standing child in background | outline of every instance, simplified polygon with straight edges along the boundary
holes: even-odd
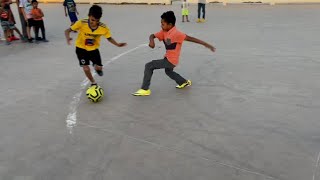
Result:
[[[188,23],[189,22],[190,22],[188,18],[189,12],[189,2],[188,4],[187,0],[182,0],[182,6],[181,4],[182,12],[182,22],[185,22],[185,16]]]
[[[76,2],[75,4],[74,0],[65,0],[63,4],[64,6],[65,15],[67,18],[68,14],[71,22],[71,26],[77,22],[78,20],[77,15],[79,15],[79,14],[76,7]]]
[[[23,39],[22,35],[18,29],[15,26],[12,20],[11,12],[7,5],[4,8],[0,7],[0,16],[1,24],[4,34],[7,46],[8,45],[12,44],[10,43],[13,39],[12,38],[12,33],[14,29],[20,36],[22,40]]]
[[[200,23],[201,23],[205,22],[206,10],[206,6],[207,0],[198,0],[198,18],[197,22]],[[202,12],[202,19],[201,16],[201,10]]]
[[[1,2],[1,7],[6,8],[4,9],[8,9],[10,15],[9,19],[10,17],[10,21],[13,25],[14,26],[16,24],[15,19],[10,6],[13,3],[12,0],[0,0]],[[19,38],[15,37],[13,29],[10,30],[10,35],[9,39],[12,41],[19,40]]]
[[[3,31],[4,37],[6,41],[6,44],[9,45],[10,45],[11,40],[9,38],[10,33],[9,22],[9,12],[4,9],[5,8],[0,7],[0,16],[1,24]]]
[[[38,9],[38,4],[37,0],[32,0],[32,4],[33,8],[31,12],[31,13],[33,17],[35,28],[35,38],[36,42],[42,41],[44,42],[48,42],[48,40],[46,39],[44,23],[43,19],[44,15],[41,9],[39,7]],[[39,36],[39,29],[41,29],[42,37],[41,39]]]
[[[25,20],[27,24],[27,31],[28,41],[29,43],[33,43],[33,38],[31,36],[31,27],[34,27],[34,20],[31,12],[33,8],[32,3],[31,5],[31,0],[20,0],[20,2],[19,7],[20,7],[23,14]]]

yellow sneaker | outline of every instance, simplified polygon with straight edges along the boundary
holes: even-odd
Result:
[[[137,96],[147,96],[151,95],[151,90],[150,89],[146,90],[142,89],[140,89],[134,93],[132,93],[132,95]]]
[[[192,84],[191,80],[186,80],[188,81],[180,85],[177,85],[176,88],[181,89],[182,89],[188,86],[191,86]]]
[[[199,21],[203,23],[207,21],[205,19],[201,19],[201,20]]]
[[[199,19],[195,22],[200,23],[201,21],[201,19]]]

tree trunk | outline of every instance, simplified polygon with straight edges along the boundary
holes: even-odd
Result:
[[[16,0],[16,2],[18,10],[20,21],[21,23],[22,33],[25,38],[29,37],[27,35],[26,24],[27,26],[27,24],[25,20],[22,12],[20,6],[19,8],[20,0]]]

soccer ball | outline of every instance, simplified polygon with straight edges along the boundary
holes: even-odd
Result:
[[[100,86],[95,85],[93,86],[92,86],[89,88],[88,89],[86,92],[87,98],[93,102],[97,102],[101,100],[102,99],[104,95],[104,91],[103,90]]]

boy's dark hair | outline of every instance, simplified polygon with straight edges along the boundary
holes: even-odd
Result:
[[[32,0],[31,4],[32,2],[32,4],[36,2],[37,3],[39,2],[36,0]]]
[[[100,19],[102,16],[102,8],[101,7],[97,5],[93,5],[90,9],[89,11],[89,15],[87,16],[92,16],[97,19]]]
[[[162,19],[169,24],[173,24],[171,25],[175,26],[176,20],[176,19],[175,15],[173,11],[168,11],[164,13],[161,15],[161,17]]]

